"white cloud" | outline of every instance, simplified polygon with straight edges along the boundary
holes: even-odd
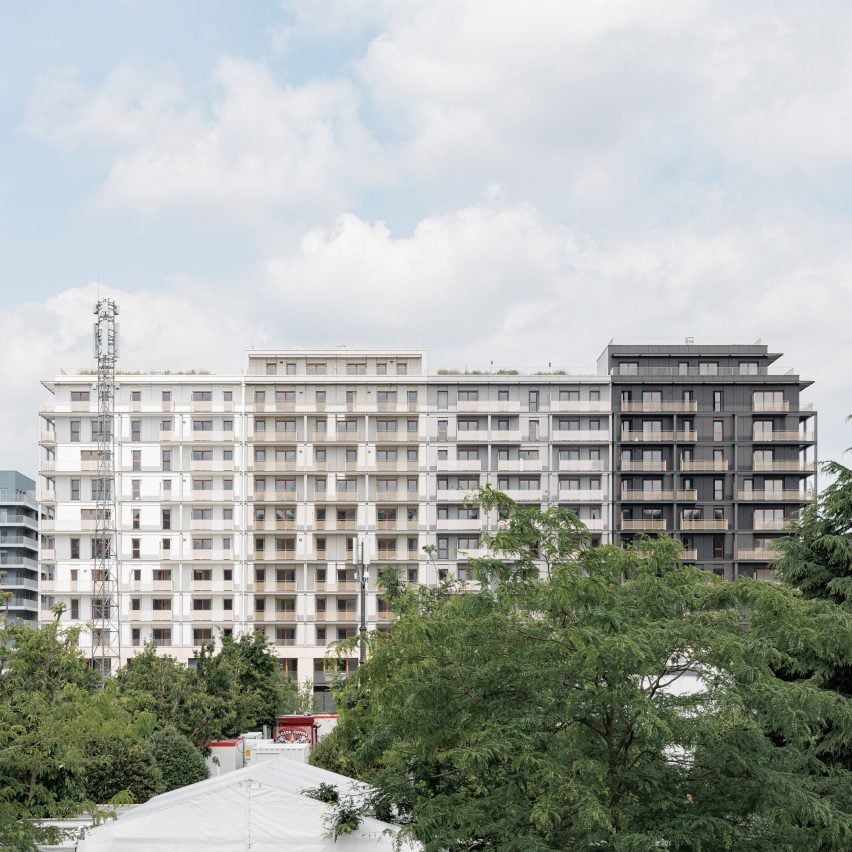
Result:
[[[107,208],[126,209],[148,216],[175,209],[190,212],[203,221],[218,220],[250,227],[276,209],[304,212],[340,208],[363,182],[382,182],[377,147],[358,119],[358,91],[346,80],[314,81],[298,87],[278,82],[264,65],[235,58],[223,58],[214,73],[215,96],[210,106],[190,103],[180,83],[156,73],[148,74],[122,69],[111,76],[101,88],[86,92],[68,72],[55,72],[41,79],[25,125],[35,135],[66,146],[109,146],[116,150],[100,196]]]

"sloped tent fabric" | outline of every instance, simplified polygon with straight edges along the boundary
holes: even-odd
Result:
[[[366,817],[356,830],[335,841],[325,836],[328,830],[325,821],[333,808],[301,793],[306,788],[316,788],[322,783],[334,785],[342,795],[361,801],[369,788],[360,782],[316,767],[283,759],[275,759],[241,769],[160,795],[109,822],[88,831],[77,847],[78,852],[112,852],[116,850],[146,850],[150,852],[193,852],[197,850],[226,852],[300,850],[307,852],[345,852],[359,850],[393,850],[397,826]],[[404,844],[401,849],[413,852],[420,846]]]

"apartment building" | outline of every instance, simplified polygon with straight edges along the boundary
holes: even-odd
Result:
[[[686,558],[724,577],[771,577],[770,561],[777,555],[774,544],[803,505],[815,495],[816,459],[816,415],[811,405],[800,402],[800,392],[811,384],[793,373],[770,373],[771,365],[781,356],[762,345],[619,345],[608,346],[598,365],[610,374],[612,382],[614,453],[613,502],[614,540],[622,544],[638,534],[668,533],[683,542]]]
[[[3,604],[3,609],[10,619],[37,624],[39,617],[38,576],[38,514],[35,493],[35,481],[16,471],[0,471],[0,591],[12,593],[10,599]]]
[[[447,576],[471,582],[470,559],[480,555],[482,531],[496,529],[497,519],[465,506],[464,497],[488,482],[520,502],[538,506],[556,504],[573,509],[588,526],[596,543],[621,540],[636,532],[664,528],[624,523],[646,517],[638,506],[661,512],[673,534],[694,532],[673,522],[688,507],[668,496],[681,444],[647,446],[666,455],[667,471],[634,478],[625,466],[637,450],[623,432],[644,420],[625,406],[657,367],[637,355],[635,375],[620,372],[629,355],[611,346],[592,375],[428,373],[423,351],[329,350],[251,352],[243,375],[122,375],[117,378],[115,426],[117,552],[119,556],[121,657],[126,660],[149,640],[190,664],[201,644],[223,632],[263,631],[275,647],[285,671],[322,691],[333,666],[353,666],[356,660],[328,663],[328,644],[358,632],[357,558],[363,541],[368,570],[367,622],[371,629],[388,626],[390,616],[375,583],[380,566],[396,566],[410,584],[434,584]],[[42,551],[44,609],[58,599],[66,605],[68,618],[83,625],[92,618],[92,563],[97,489],[97,407],[93,376],[64,374],[45,384],[54,397],[41,411],[41,462],[39,489],[43,533],[54,537]],[[738,530],[726,555],[736,546],[770,554],[770,547]],[[798,411],[798,384],[786,379],[773,387]],[[657,502],[625,501],[622,490],[653,488]],[[688,425],[667,414],[659,433],[686,430]],[[685,542],[702,554],[714,545],[697,536]],[[763,476],[752,479],[751,494],[765,488]],[[694,411],[692,431],[705,428]],[[736,482],[742,492],[748,487],[744,472]],[[709,567],[740,563],[713,559]],[[723,374],[745,393],[745,383]],[[762,370],[772,361],[754,356]],[[732,395],[724,404],[740,405]]]

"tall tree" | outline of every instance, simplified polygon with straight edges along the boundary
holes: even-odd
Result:
[[[478,562],[482,591],[462,594],[452,587],[407,592],[391,579],[386,593],[398,617],[391,632],[370,637],[370,659],[340,692],[341,723],[317,753],[318,762],[355,773],[380,789],[375,805],[409,822],[408,830],[429,850],[496,849],[539,850],[609,848],[621,850],[657,849],[772,850],[846,849],[852,841],[852,825],[839,797],[849,774],[825,764],[811,748],[812,731],[827,717],[849,726],[849,710],[837,696],[803,682],[786,682],[774,676],[779,650],[744,627],[744,609],[772,610],[793,635],[808,631],[807,612],[793,591],[753,581],[727,584],[680,561],[680,545],[668,539],[644,540],[628,551],[611,547],[589,548],[574,516],[557,508],[544,513],[519,507],[498,493],[486,489],[477,500],[484,510],[496,509],[504,520],[490,541],[498,559]],[[550,576],[540,580],[532,569],[539,556],[546,556]]]

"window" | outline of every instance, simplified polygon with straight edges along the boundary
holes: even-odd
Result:
[[[377,402],[380,404],[385,404],[396,403],[397,399],[397,395],[396,391],[379,390],[377,393]]]
[[[460,389],[458,392],[458,401],[477,401],[479,398],[479,393],[478,389]]]
[[[171,509],[162,509],[162,529],[167,530],[171,529]]]
[[[719,560],[724,559],[725,550],[724,543],[724,536],[713,536],[713,558]]]
[[[398,375],[407,375],[407,362],[400,361],[397,363],[397,367],[396,371]]]
[[[131,442],[137,442],[141,441],[141,420],[131,420]]]
[[[265,403],[265,390],[254,390],[254,403]]]
[[[210,611],[212,608],[212,600],[209,598],[193,598],[192,603],[192,607],[193,611]]]
[[[173,422],[171,418],[167,419],[162,419],[160,426],[161,431],[166,432],[171,432],[173,427]]]
[[[192,543],[193,547],[193,551],[197,552],[202,551],[212,551],[212,538],[204,538],[193,538]]]
[[[167,403],[171,403],[172,399],[172,394],[171,390],[162,390],[161,395],[162,402]]]
[[[155,646],[171,646],[171,628],[152,628],[152,641]]]
[[[232,598],[223,598],[223,610],[227,611],[231,611],[233,608],[233,602]]]
[[[448,420],[438,420],[437,425],[438,437],[437,435],[439,441],[446,441],[448,436]]]
[[[723,420],[713,420],[713,441],[718,442],[724,440],[723,424]]]
[[[133,471],[141,471],[141,450],[132,450],[131,466]]]
[[[77,391],[71,390],[71,402],[80,402],[89,401],[90,397],[90,391]]]
[[[437,390],[437,408],[445,411],[448,407],[448,390],[442,389]]]
[[[724,500],[724,479],[714,479],[714,500]]]
[[[594,389],[590,389],[589,393],[589,397],[590,401],[600,401],[600,390],[596,388]]]
[[[410,434],[418,432],[418,421],[415,419],[409,419],[406,421],[407,431]]]
[[[141,608],[141,600],[138,598],[131,598],[131,609],[134,611],[139,611]]]
[[[233,402],[233,391],[227,390],[223,392],[223,402]]]
[[[154,611],[170,611],[172,602],[171,598],[152,598],[152,607]]]
[[[73,501],[80,501],[80,484],[81,480],[73,477],[70,481],[70,499]]]
[[[140,509],[132,509],[131,512],[132,525],[132,529],[136,530],[140,529]]]
[[[378,375],[387,375],[387,363],[381,361],[376,363],[376,371]]]
[[[213,421],[209,420],[193,419],[193,431],[212,431],[213,427]]]
[[[171,549],[171,538],[161,538],[161,548],[162,558],[170,559]]]
[[[135,500],[139,500],[141,497],[141,479],[132,479],[131,482],[131,499]]]
[[[713,412],[721,412],[723,409],[723,396],[722,391],[713,391]]]
[[[222,422],[223,431],[228,432],[233,432],[233,420],[229,419],[224,419]]]
[[[80,559],[80,537],[71,537],[70,540],[70,559]]]
[[[366,363],[360,362],[351,362],[346,365],[347,375],[366,375]]]
[[[621,362],[619,365],[619,374],[624,375],[638,375],[638,362]]]
[[[530,390],[528,395],[529,411],[538,411],[539,405],[539,392],[536,390]]]
[[[704,376],[718,375],[718,362],[711,362],[699,362],[699,375]]]
[[[418,394],[416,390],[407,390],[407,401],[409,405],[413,405],[417,403],[418,399]]]
[[[508,388],[499,388],[498,391],[498,401],[505,402],[509,401],[509,392]]]
[[[449,559],[449,537],[439,536],[437,539],[437,559]]]
[[[748,362],[739,362],[739,375],[758,375],[758,363],[750,361]]]
[[[208,402],[212,401],[212,391],[194,390],[192,393],[192,402]]]
[[[169,449],[163,449],[161,452],[161,466],[163,471],[171,471],[172,457],[172,451]]]
[[[326,403],[327,395],[326,390],[316,390],[315,395],[315,402],[322,405]]]
[[[79,609],[79,603],[80,603],[78,598],[70,598],[70,618],[76,620],[80,618]]]
[[[753,409],[760,411],[782,411],[786,409],[784,398],[783,391],[757,391],[753,393]]]
[[[678,362],[678,375],[684,376],[688,374],[688,362]]]
[[[323,362],[308,362],[306,366],[306,371],[307,375],[325,375],[327,372],[327,365]]]
[[[296,375],[296,362],[286,362],[285,369],[286,375]]]
[[[80,442],[80,432],[81,420],[70,420],[70,442]]]
[[[212,628],[193,628],[193,641],[196,646],[206,645],[212,641]]]

